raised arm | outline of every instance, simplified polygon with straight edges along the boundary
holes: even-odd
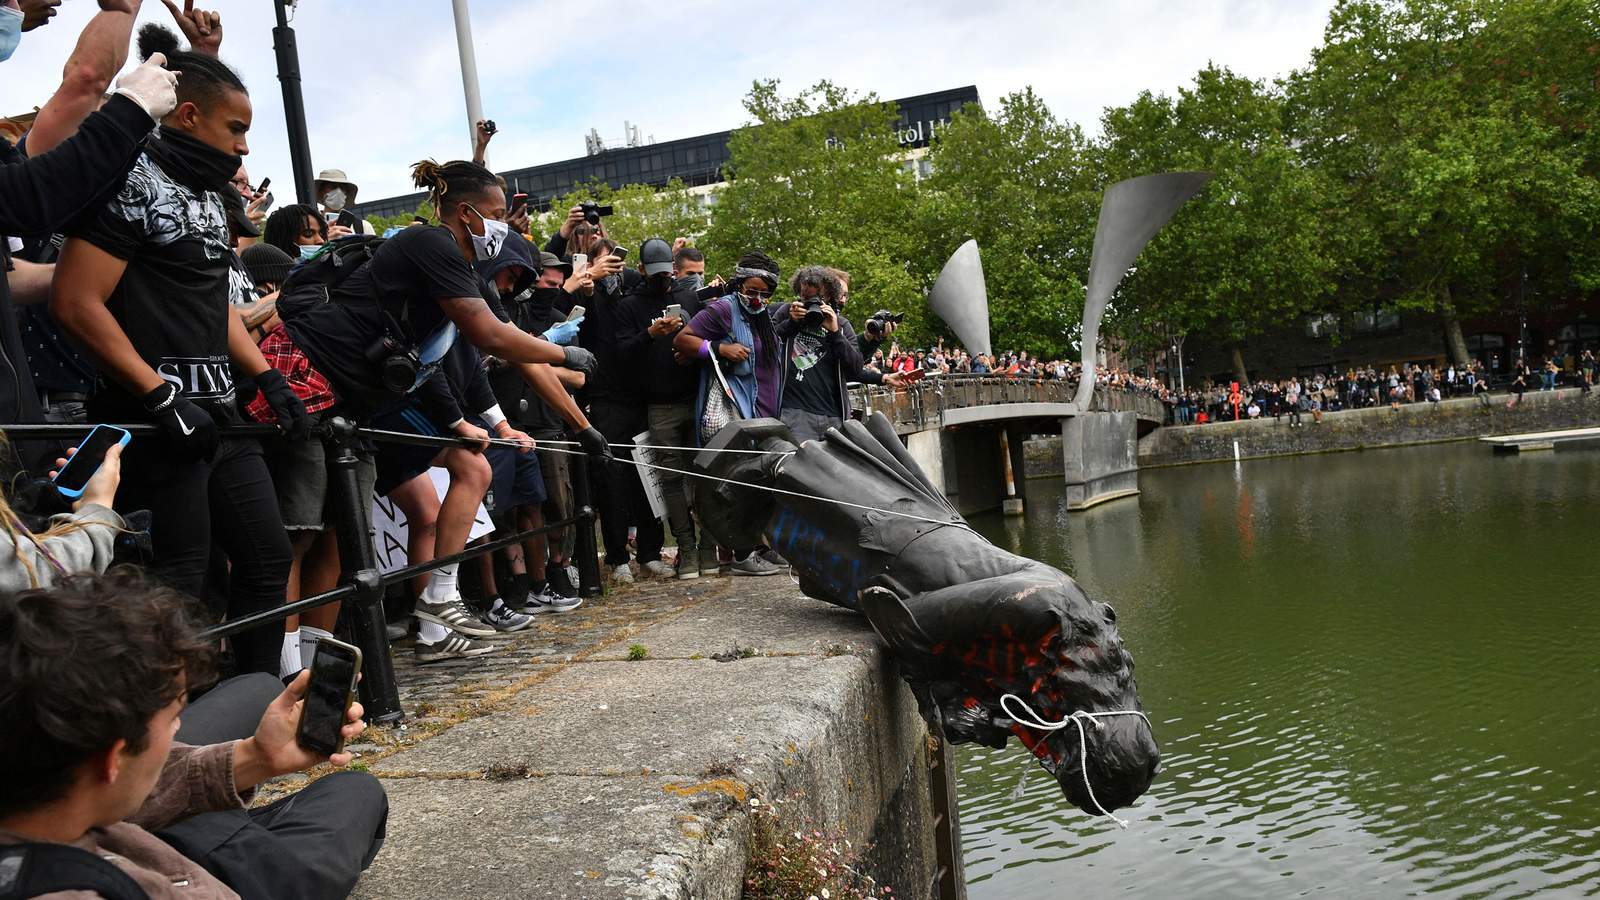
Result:
[[[140,104],[121,94],[109,100],[102,109],[88,117],[76,133],[49,152],[35,155],[19,165],[0,166],[0,232],[26,235],[52,232],[77,218],[86,211],[108,201],[122,185],[155,121]]]
[[[39,111],[27,137],[28,153],[35,156],[46,153],[71,136],[98,107],[116,75],[126,63],[134,22],[143,0],[128,0],[118,8],[102,8],[81,34],[64,68],[61,85]]]

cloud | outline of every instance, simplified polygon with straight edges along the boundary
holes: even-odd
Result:
[[[1142,90],[1172,93],[1211,60],[1251,77],[1271,79],[1308,63],[1333,0],[1105,0],[881,3],[815,0],[804,5],[687,0],[675,4],[602,8],[510,0],[473,0],[472,25],[485,114],[501,126],[489,158],[501,170],[581,156],[589,127],[619,143],[625,119],[660,141],[723,130],[746,122],[741,100],[755,79],[778,78],[790,92],[824,79],[886,100],[975,83],[987,106],[1030,84],[1056,114],[1095,132],[1103,107],[1129,103]],[[301,0],[295,19],[314,166],[344,168],[360,184],[363,201],[410,191],[408,164],[424,157],[458,158],[471,151],[450,5],[442,0]],[[282,203],[293,183],[273,48],[271,3],[224,3],[224,59],[240,70],[255,100],[249,167],[254,177],[273,176]],[[95,5],[75,0],[47,28],[28,34],[0,80],[0,113],[23,113],[43,102]],[[171,24],[168,12],[157,0],[147,0],[139,20]]]

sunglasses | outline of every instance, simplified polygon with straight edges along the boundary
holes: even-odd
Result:
[[[745,297],[752,300],[764,301],[770,299],[775,292],[770,290],[764,291],[753,289],[745,289],[740,292]]]

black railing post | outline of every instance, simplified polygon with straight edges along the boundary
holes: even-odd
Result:
[[[589,460],[587,454],[574,454],[571,460],[570,473],[573,483],[573,496],[575,509],[572,514],[577,521],[574,537],[574,555],[579,573],[579,594],[585,598],[602,595],[604,591],[598,563],[598,550],[595,533],[596,519],[588,473]]]
[[[341,562],[341,580],[355,586],[355,597],[348,607],[352,635],[363,656],[361,693],[367,721],[382,725],[396,725],[404,719],[390,651],[383,608],[384,584],[377,568],[363,502],[370,508],[371,497],[360,497],[357,473],[358,460],[352,448],[356,437],[354,425],[343,418],[335,418],[325,445],[334,456],[334,480],[337,538]]]

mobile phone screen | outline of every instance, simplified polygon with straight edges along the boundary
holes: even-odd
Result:
[[[57,474],[53,482],[60,491],[75,496],[84,490],[88,482],[104,461],[105,455],[112,446],[119,444],[128,433],[122,429],[112,426],[100,425],[95,427],[79,446],[77,451]]]
[[[300,745],[314,752],[330,755],[342,749],[341,732],[359,665],[359,650],[324,638],[318,642],[312,665],[312,672],[302,712],[297,738]]]

